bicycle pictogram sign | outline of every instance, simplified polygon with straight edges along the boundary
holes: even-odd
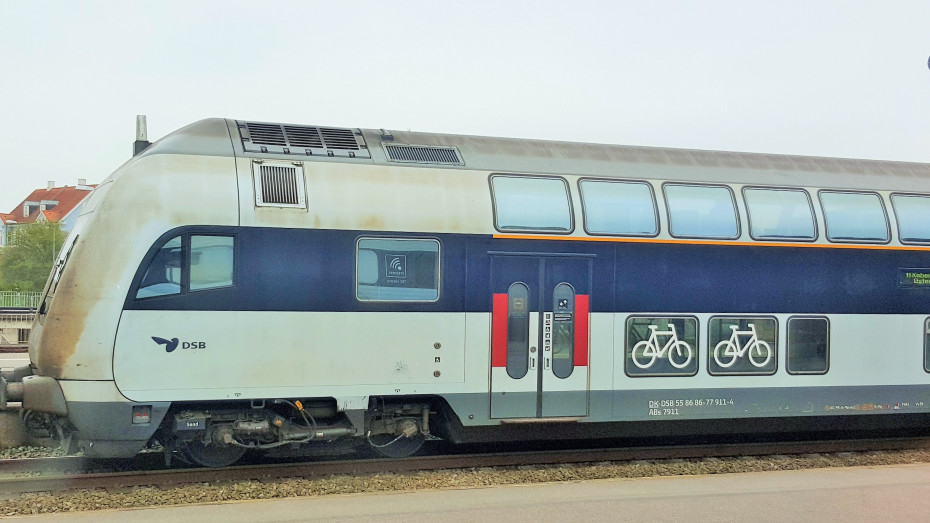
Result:
[[[652,366],[658,358],[664,358],[667,352],[668,361],[674,367],[678,369],[684,368],[690,363],[693,356],[693,349],[688,343],[679,339],[674,325],[670,323],[668,331],[659,331],[657,325],[649,325],[650,334],[647,340],[641,341],[634,345],[632,352],[632,359],[634,364],[641,369],[646,369]],[[660,347],[659,336],[668,336],[666,343]]]

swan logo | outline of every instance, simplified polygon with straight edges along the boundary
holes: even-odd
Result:
[[[159,337],[152,337],[152,340],[159,345],[164,345],[167,353],[171,353],[179,347],[179,344],[182,349],[206,349],[206,343],[201,341],[199,342],[185,342],[181,343],[178,338],[167,339]]]
[[[392,278],[406,278],[406,255],[397,255],[391,254],[385,256],[386,268],[386,276]]]
[[[166,352],[170,353],[176,349],[179,344],[179,338],[173,338],[170,340],[158,337],[152,337],[153,341],[160,345],[165,345]]]

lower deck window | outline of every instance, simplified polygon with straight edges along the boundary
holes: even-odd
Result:
[[[689,317],[633,317],[627,320],[625,371],[630,377],[649,376],[693,376],[698,370],[697,344],[697,319]]]
[[[790,318],[788,322],[787,353],[786,370],[791,374],[822,374],[827,372],[829,365],[829,321],[825,318]]]
[[[708,326],[709,336],[708,353],[708,369],[711,374],[718,375],[774,374],[777,368],[777,323],[774,318],[726,317],[716,317],[710,319]]]
[[[429,239],[360,238],[357,245],[357,299],[361,301],[414,301],[427,302],[439,300],[439,241]]]

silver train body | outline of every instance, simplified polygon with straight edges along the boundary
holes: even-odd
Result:
[[[930,296],[930,165],[585,144],[272,124],[212,119],[195,123],[156,142],[103,181],[88,200],[54,268],[29,342],[30,365],[3,376],[1,402],[21,400],[30,427],[50,431],[92,457],[126,457],[157,441],[204,465],[234,462],[245,450],[366,440],[389,455],[409,454],[430,437],[465,441],[924,426],[930,409],[927,338]]]

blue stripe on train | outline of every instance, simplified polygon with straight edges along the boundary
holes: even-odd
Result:
[[[440,235],[371,233],[351,231],[257,228],[188,227],[179,230],[237,234],[237,286],[144,300],[126,299],[126,309],[167,310],[330,311],[399,311],[490,312],[493,293],[508,289],[491,287],[491,253],[528,253],[593,256],[593,288],[589,290],[592,312],[645,311],[676,313],[791,313],[930,314],[930,289],[898,287],[898,269],[930,267],[930,252],[919,251],[671,244],[495,239],[486,235]],[[359,236],[439,237],[442,247],[442,290],[436,303],[365,303],[355,299],[355,245]],[[144,273],[140,267],[136,280]]]

